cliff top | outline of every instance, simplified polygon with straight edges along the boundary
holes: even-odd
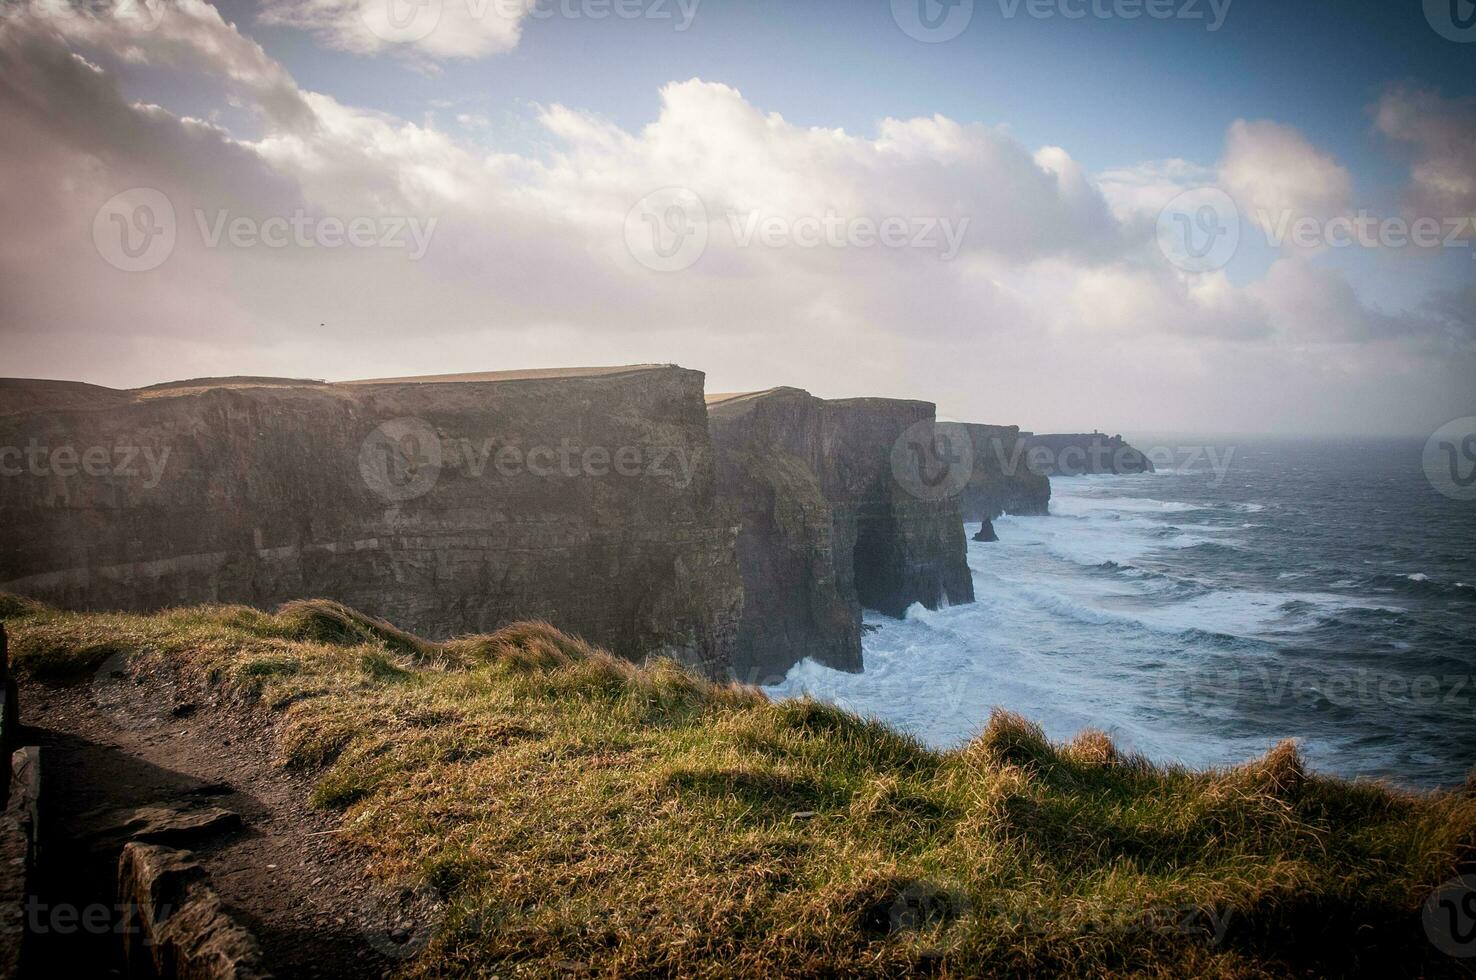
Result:
[[[611,376],[677,368],[675,364],[648,363],[644,364],[609,366],[518,369],[511,370],[367,379],[337,382],[342,385],[430,384],[451,383],[468,383],[566,379]]]
[[[312,388],[320,391],[341,393],[354,386],[477,383],[617,377],[651,371],[684,370],[673,364],[635,364],[614,366],[527,369],[328,382],[320,380],[255,376],[207,377],[164,382],[132,389],[118,389],[81,382],[43,379],[0,378],[0,415],[41,411],[99,410],[155,399],[179,397],[215,390]]]
[[[799,395],[811,397],[810,393],[802,389],[786,386],[777,386],[771,388],[746,392],[710,393],[705,396],[707,407],[711,410],[720,406],[726,408],[748,405],[767,397],[776,396]]]
[[[338,831],[371,881],[442,897],[444,909],[411,966],[418,975],[568,974],[570,961],[591,975],[1086,975],[1217,976],[1458,975],[1460,969],[1425,936],[1419,909],[1437,887],[1459,874],[1476,834],[1476,792],[1408,793],[1367,781],[1349,783],[1308,772],[1290,742],[1235,768],[1199,772],[1155,765],[1092,731],[1060,744],[1020,717],[998,712],[967,745],[936,752],[879,723],[811,699],[771,702],[756,690],[705,682],[664,661],[638,668],[540,622],[434,645],[332,602],[293,602],[274,615],[238,606],[183,607],[151,616],[67,613],[1,595],[15,669],[25,684],[92,679],[109,656],[163,716],[188,692],[199,716],[169,741],[194,739],[202,754],[220,755],[208,732],[237,728],[301,775],[300,792]],[[228,781],[249,794],[256,788],[243,769]]]

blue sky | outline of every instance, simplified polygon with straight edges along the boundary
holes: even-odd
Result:
[[[455,10],[475,0],[434,0],[446,13],[430,37],[391,45],[364,31],[364,11],[380,0],[180,0],[144,28],[94,2],[89,18],[58,19],[55,0],[26,0],[0,28],[14,90],[15,172],[37,174],[19,209],[57,208],[47,228],[85,227],[123,190],[160,189],[178,214],[220,211],[414,215],[439,221],[433,248],[414,266],[373,256],[181,246],[163,266],[127,277],[82,259],[60,272],[28,272],[28,254],[0,255],[12,276],[42,275],[51,287],[0,309],[20,371],[130,384],[164,380],[146,351],[159,337],[185,338],[179,371],[351,376],[589,361],[678,360],[709,371],[714,389],[790,383],[825,393],[932,397],[947,414],[1054,427],[1414,433],[1476,409],[1476,44],[1446,39],[1431,24],[1453,0],[1367,3],[1157,0],[1186,18],[1096,16],[1129,0],[977,0],[959,36],[934,44],[908,37],[890,0],[663,4],[659,16],[590,18],[592,0],[566,0],[581,16],[526,17],[508,33]],[[821,213],[971,222],[957,259],[739,246],[728,240],[738,206],[790,221]],[[1250,216],[1269,208],[1322,223],[1355,213],[1469,223],[1447,248],[1294,248],[1271,244]],[[1155,215],[1178,191],[1223,187],[1238,208],[1244,232],[1229,264],[1185,272],[1153,247]],[[619,239],[622,222],[664,184],[692,191],[715,239],[680,275],[652,275]],[[111,322],[119,295],[182,309],[206,289],[222,324],[207,332],[164,316],[142,329]],[[88,365],[40,322],[66,322],[108,352]],[[94,72],[69,81],[40,69],[58,45]],[[976,350],[1010,360],[980,387],[966,371]],[[79,135],[51,116],[89,116],[122,120]],[[410,321],[422,341],[407,349],[399,332]]]

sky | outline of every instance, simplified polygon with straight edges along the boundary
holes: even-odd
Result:
[[[1476,410],[1476,6],[1469,0],[807,0],[176,0],[5,0],[0,17],[0,374],[130,387],[189,377],[247,374],[344,379],[544,366],[671,362],[706,371],[709,392],[793,385],[826,397],[874,395],[931,399],[944,417],[1061,431],[1423,435]]]

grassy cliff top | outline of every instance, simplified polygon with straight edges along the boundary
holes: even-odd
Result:
[[[1027,720],[997,712],[979,737],[954,752],[934,752],[883,725],[813,701],[771,702],[756,691],[707,683],[664,661],[637,668],[539,622],[433,645],[331,602],[290,603],[273,615],[240,606],[202,606],[152,615],[68,614],[0,595],[21,675],[58,682],[86,676],[121,651],[140,680],[165,677],[248,726],[270,726],[282,765],[315,774],[314,804],[340,814],[342,838],[367,852],[375,875],[433,889],[445,905],[437,936],[405,970],[416,976],[556,975],[576,964],[598,975],[1125,973],[1162,976],[1460,972],[1424,935],[1420,908],[1433,889],[1471,866],[1476,853],[1476,792],[1416,793],[1308,775],[1289,743],[1235,770],[1196,772],[1160,767],[1121,753],[1100,733],[1053,745]]]

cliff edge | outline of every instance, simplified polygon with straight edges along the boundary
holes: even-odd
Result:
[[[893,472],[893,449],[911,427],[932,422],[935,407],[926,402],[876,398],[825,401],[795,387],[708,397],[720,497],[739,524],[737,555],[745,592],[734,663],[740,681],[772,684],[806,656],[840,670],[860,671],[862,607],[899,617],[916,601],[930,608],[974,599],[956,497],[934,500],[912,494]]]
[[[9,528],[0,557],[0,588],[75,609],[145,611],[199,601],[240,602],[264,608],[305,596],[331,597],[439,639],[528,619],[550,619],[626,657],[664,654],[715,678],[729,673],[742,592],[733,553],[733,528],[719,516],[701,373],[668,365],[383,380],[343,384],[255,378],[209,379],[128,391],[49,382],[2,383],[0,504]]]

